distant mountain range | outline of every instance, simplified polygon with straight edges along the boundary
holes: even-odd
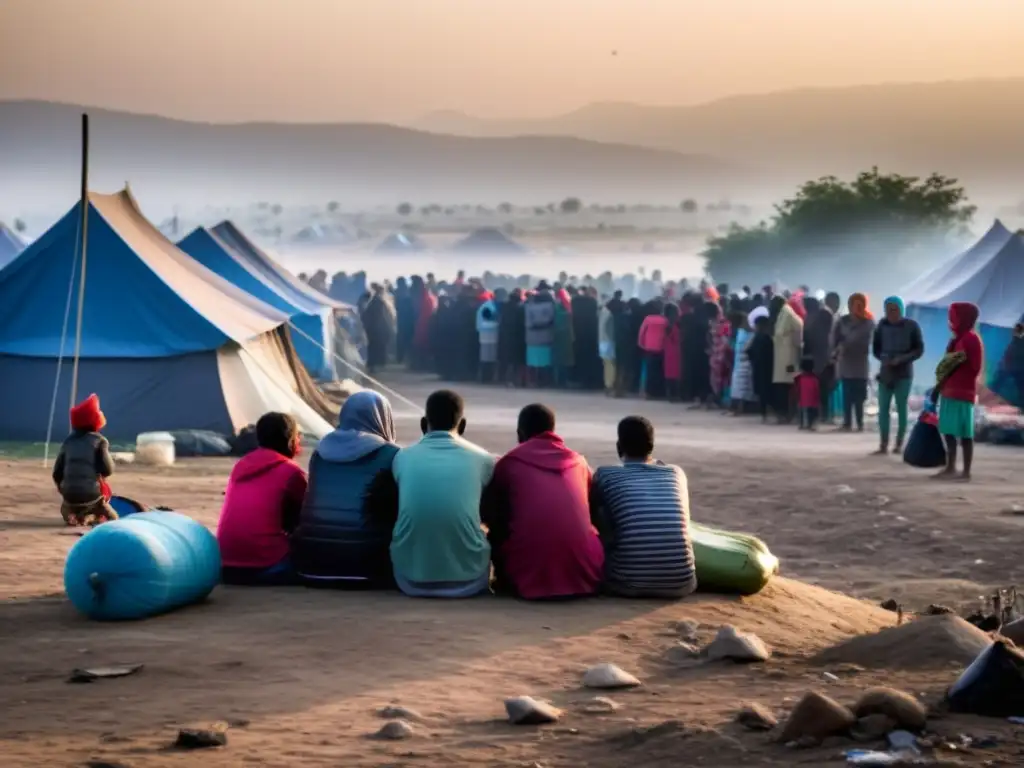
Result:
[[[415,128],[465,136],[496,136],[559,135],[720,157],[737,163],[757,164],[775,179],[807,179],[830,173],[848,175],[876,164],[886,170],[921,174],[937,171],[959,177],[970,185],[1000,188],[1024,198],[1024,78],[911,84],[885,84],[843,88],[807,89],[727,98],[695,106],[657,107],[618,103],[594,104],[564,115],[540,120],[483,120],[456,112],[433,113],[413,123]]]
[[[448,202],[541,204],[568,196],[608,202],[676,201],[692,196],[720,196],[738,192],[759,179],[755,171],[711,156],[561,136],[475,138],[447,135],[381,124],[206,124],[45,102],[0,101],[0,211],[44,200],[62,207],[76,198],[78,187],[81,111],[91,116],[90,178],[93,189],[112,190],[129,181],[144,206],[254,201],[301,202],[337,200],[343,205]]]

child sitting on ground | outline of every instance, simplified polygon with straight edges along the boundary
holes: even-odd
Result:
[[[256,425],[257,448],[237,462],[229,478],[217,529],[217,535],[222,561],[222,581],[227,584],[270,586],[294,583],[295,578],[289,556],[290,536],[297,524],[307,487],[307,475],[293,460],[301,448],[301,437],[296,421],[288,414],[271,412],[261,416]]]
[[[820,381],[814,373],[814,359],[810,357],[803,357],[800,364],[800,373],[796,376],[794,381],[797,393],[800,418],[800,430],[815,430],[818,419],[820,403]]]
[[[71,432],[62,445],[54,465],[52,477],[62,497],[61,515],[68,526],[95,525],[119,517],[109,504],[111,492],[105,480],[113,474],[113,465],[108,442],[100,433],[106,423],[97,394],[92,394],[70,410]]]

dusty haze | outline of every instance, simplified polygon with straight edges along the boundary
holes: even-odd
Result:
[[[1,0],[0,5],[0,99],[25,98],[60,101],[203,120],[383,121],[406,122],[433,110],[455,109],[487,117],[535,117],[570,110],[594,101],[626,101],[650,104],[687,104],[734,94],[811,86],[834,86],[886,81],[919,81],[1024,75],[1018,32],[1024,28],[1024,4],[1013,0],[773,0],[361,0],[30,0]]]

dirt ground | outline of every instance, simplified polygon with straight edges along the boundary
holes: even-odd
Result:
[[[468,437],[497,453],[512,447],[517,408],[538,398],[556,408],[561,434],[595,466],[614,461],[615,421],[629,413],[647,414],[657,425],[658,456],[687,470],[694,520],[760,535],[780,558],[784,575],[760,595],[744,599],[700,595],[674,603],[602,599],[546,606],[489,597],[459,602],[418,601],[395,594],[218,587],[208,603],[142,622],[118,625],[91,623],[78,616],[62,596],[62,561],[76,539],[64,534],[52,485],[39,461],[0,461],[0,682],[0,766],[80,766],[94,760],[126,766],[507,766],[842,765],[849,742],[793,751],[731,722],[740,705],[754,700],[781,714],[805,691],[818,688],[849,704],[862,689],[885,682],[934,702],[959,673],[957,667],[907,670],[822,667],[810,657],[844,638],[894,624],[896,616],[877,607],[878,600],[894,596],[911,610],[939,602],[966,611],[994,587],[1014,584],[1024,571],[1019,554],[1024,518],[1008,511],[1024,501],[1020,449],[979,447],[973,484],[939,484],[892,458],[869,457],[873,435],[814,434],[661,404],[611,400],[593,395],[462,387],[468,406]],[[214,527],[230,460],[183,460],[171,469],[119,468],[114,492],[181,510]],[[682,620],[700,622],[703,643],[724,623],[757,633],[775,652],[767,665],[673,664],[671,654]],[[942,736],[996,736],[994,748],[941,753],[949,764],[1020,765],[1024,759],[1024,729],[999,721],[946,716],[931,725]],[[642,678],[642,688],[610,695],[621,707],[609,715],[584,714],[580,676],[588,664],[611,661]],[[553,727],[515,727],[503,722],[503,698],[525,694],[550,700],[566,712]],[[227,747],[198,754],[168,750],[179,728],[229,724]],[[393,702],[420,712],[413,737],[396,743],[368,738],[383,722],[376,710]],[[142,662],[146,668],[132,677],[76,686],[65,682],[73,667]],[[387,381],[419,404],[434,384],[403,377]],[[400,439],[407,443],[418,436],[418,414],[399,404]]]

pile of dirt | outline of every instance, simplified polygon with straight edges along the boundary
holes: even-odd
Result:
[[[868,668],[905,669],[920,669],[946,667],[953,663],[966,665],[973,661],[979,653],[990,645],[991,637],[954,614],[921,617],[898,626],[885,629],[873,634],[855,637],[825,650],[816,657],[816,661],[828,664],[853,664]]]

